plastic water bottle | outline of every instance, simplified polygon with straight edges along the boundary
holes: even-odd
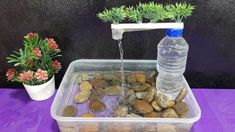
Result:
[[[175,98],[182,87],[183,89],[183,74],[185,71],[188,52],[189,47],[185,39],[182,37],[183,31],[182,29],[167,29],[166,32],[166,36],[162,39],[158,45],[157,67],[158,72],[159,72],[156,83],[157,83],[158,92],[162,93],[172,98]]]

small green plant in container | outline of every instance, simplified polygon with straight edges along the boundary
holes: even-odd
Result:
[[[43,100],[48,98],[53,95],[53,94],[55,90],[54,78],[54,74],[58,72],[61,68],[61,64],[56,58],[62,55],[60,53],[61,51],[57,44],[54,40],[53,38],[47,38],[43,39],[39,37],[40,36],[36,33],[30,33],[25,36],[24,35],[23,47],[17,51],[13,51],[13,55],[12,53],[8,58],[7,56],[7,62],[10,63],[14,64],[14,68],[9,68],[6,74],[8,80],[11,81],[15,81],[23,83],[27,91],[32,99],[37,100]]]

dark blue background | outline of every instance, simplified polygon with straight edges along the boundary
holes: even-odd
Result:
[[[76,59],[82,59],[97,58],[101,59],[105,58],[110,59],[115,58],[119,58],[119,54],[117,42],[111,39],[110,23],[104,23],[97,19],[96,14],[104,9],[104,7],[108,8],[121,5],[133,5],[138,4],[139,0],[55,0],[1,0],[0,3],[0,87],[5,87],[22,86],[17,83],[11,83],[6,81],[5,72],[9,66],[6,62],[6,58],[12,51],[21,48],[23,36],[27,33],[31,31],[37,32],[44,37],[49,36],[55,38],[63,52],[63,59],[61,60],[63,64],[63,69],[60,73],[56,75],[57,87],[65,71],[70,62]],[[193,87],[218,87],[231,88],[235,87],[235,7],[235,0],[188,0],[187,2],[191,3],[196,6],[193,16],[188,19],[185,23],[184,37],[188,41],[190,48],[188,59],[187,68],[185,75],[189,83]],[[123,45],[124,51],[124,58],[129,59],[156,59],[156,51],[158,42],[164,37],[164,31],[150,31],[130,33],[124,35]],[[159,3],[174,2],[183,2],[179,0],[172,1],[168,0],[160,0]]]

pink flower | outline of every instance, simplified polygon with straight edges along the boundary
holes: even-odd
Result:
[[[49,48],[53,50],[58,50],[58,46],[56,42],[55,42],[53,38],[47,38]]]
[[[42,56],[41,51],[39,48],[40,47],[37,47],[33,49],[33,52],[36,57],[40,58]]]
[[[25,36],[23,37],[29,39],[33,38],[38,34],[36,33],[31,32],[29,33]]]
[[[21,81],[29,81],[33,79],[33,76],[34,72],[29,70],[27,71],[22,71],[19,76],[18,79]]]
[[[10,80],[13,78],[14,78],[15,74],[15,71],[12,69],[8,69],[6,75],[9,81]]]
[[[35,74],[36,78],[41,81],[46,80],[48,79],[48,75],[47,71],[41,70],[43,69],[38,69],[36,73]]]
[[[61,69],[62,67],[60,62],[56,60],[54,61],[52,61],[52,67],[56,69]]]

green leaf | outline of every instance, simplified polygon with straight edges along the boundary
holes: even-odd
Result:
[[[125,20],[127,14],[126,11],[125,6],[120,6],[122,7],[114,7],[109,10],[106,9],[102,12],[97,14],[97,18],[98,17],[105,22],[111,22],[115,24],[117,24],[123,21],[124,20]]]
[[[192,12],[195,8],[196,7],[186,3],[177,3],[174,5],[169,5],[165,6],[165,9],[167,13],[167,17],[172,20],[176,22],[182,22],[182,20],[187,18],[188,17],[192,15]]]
[[[144,18],[149,19],[149,20],[151,23],[155,23],[161,20],[164,20],[166,17],[166,12],[162,4],[154,3],[155,2],[151,2],[147,3],[143,3],[145,4],[139,3],[138,7],[141,11],[143,14]]]
[[[138,23],[142,23],[143,19],[143,15],[141,11],[137,8],[132,7],[128,7],[130,8],[127,8],[127,15],[128,13],[127,17],[130,21]]]

